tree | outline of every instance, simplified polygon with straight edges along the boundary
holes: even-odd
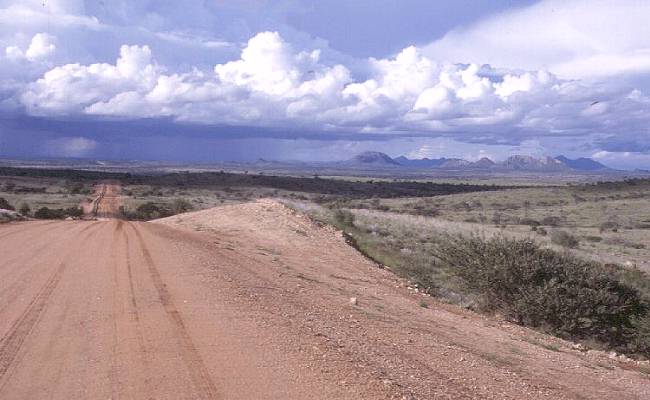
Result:
[[[29,205],[26,203],[22,203],[19,209],[19,211],[21,214],[26,216],[30,214],[31,213],[31,209]]]

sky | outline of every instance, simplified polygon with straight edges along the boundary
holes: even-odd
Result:
[[[168,0],[34,0],[16,1],[0,0],[0,157],[65,157],[209,162],[232,160],[343,160],[369,149],[413,158],[457,157],[473,160],[486,156],[498,161],[512,155],[591,157],[617,169],[650,168],[650,23],[650,2],[643,0],[437,0],[210,0],[181,2]]]

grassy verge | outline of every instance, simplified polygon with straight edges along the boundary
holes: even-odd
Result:
[[[586,343],[591,347],[614,350],[650,357],[650,280],[646,274],[638,270],[584,260],[568,253],[541,247],[532,240],[508,238],[499,236],[481,237],[469,232],[464,235],[450,235],[441,227],[432,226],[430,218],[346,209],[321,207],[304,203],[292,203],[293,207],[319,221],[333,225],[345,232],[348,242],[368,257],[386,266],[433,296],[482,312],[498,314],[513,322],[564,338]]]

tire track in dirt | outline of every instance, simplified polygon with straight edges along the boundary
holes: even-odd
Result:
[[[97,198],[93,200],[93,205],[92,210],[91,212],[93,216],[97,216],[100,205],[102,201],[103,200],[107,190],[107,188],[106,184],[102,184],[102,188]]]
[[[50,248],[51,243],[49,241],[39,246],[33,251],[28,252],[29,249],[25,248],[24,250],[14,257],[8,258],[3,259],[0,265],[0,269],[5,266],[16,262],[25,257],[25,254],[30,254],[30,258],[33,259],[40,254],[45,250]],[[29,234],[29,240],[25,240],[29,244],[33,243],[34,239],[40,236],[45,236],[51,232],[57,229],[61,228],[61,221],[53,221],[56,225],[52,227],[46,229],[36,235],[32,233]],[[77,234],[81,234],[85,232],[97,224],[97,221],[80,230]],[[0,279],[4,279],[4,276],[0,276]]]
[[[140,246],[144,260],[165,312],[173,326],[180,343],[181,356],[187,368],[193,384],[200,393],[203,399],[219,399],[220,397],[216,387],[212,380],[203,360],[198,352],[181,316],[174,303],[172,297],[167,288],[157,268],[141,234],[135,226],[134,230]]]
[[[40,264],[33,264],[25,269],[10,286],[8,286],[0,291],[0,299],[5,297],[10,298],[16,298],[22,291],[28,282],[28,278],[33,275],[34,270],[43,266]],[[46,251],[51,251],[51,242],[46,242],[30,253],[30,258],[35,259]],[[87,232],[92,227],[98,228],[97,222],[85,227],[78,232],[77,235]],[[0,314],[8,307],[12,304],[10,302],[0,307]],[[93,233],[90,232],[81,238],[81,240],[85,240]],[[17,257],[16,257],[7,263],[0,264],[1,267],[8,263],[16,261]],[[7,278],[4,275],[2,279]],[[48,232],[54,229],[49,229]],[[23,254],[19,257],[22,258]]]
[[[49,224],[43,224],[39,225],[39,227],[49,226],[42,231],[37,236],[44,236],[52,231],[61,227],[59,221],[53,221]],[[4,258],[0,264],[0,268],[10,264],[24,257],[24,254],[20,253],[12,258]],[[8,235],[0,236],[0,240],[17,234],[24,233],[24,230],[19,230]],[[25,242],[31,243],[35,236],[33,233],[29,233],[28,238]],[[40,246],[39,249],[46,247],[50,244],[49,243],[44,246]],[[48,225],[54,225],[53,227]],[[0,276],[0,279],[4,278]]]
[[[6,238],[16,234],[24,232],[23,228],[24,227],[19,224],[16,224],[10,228],[15,228],[15,230],[13,229],[5,228],[9,231],[8,232],[4,232],[4,234],[0,235],[0,239]],[[55,224],[59,221],[46,221],[38,225],[40,226],[44,226],[54,224]]]
[[[144,363],[147,368],[150,363],[146,342],[140,316],[140,310],[135,293],[132,263],[130,255],[130,243],[128,235],[124,234],[124,238],[126,251],[126,260],[127,272],[129,287],[129,297],[131,308],[131,314],[133,317],[133,321],[136,326],[136,333],[138,344],[142,357],[143,365]],[[131,224],[126,225],[135,232],[135,228],[133,228]],[[146,379],[144,383],[148,383],[148,379]]]
[[[118,221],[113,231],[111,242],[111,251],[108,262],[112,273],[112,291],[113,299],[111,320],[112,318],[112,341],[111,346],[110,369],[109,375],[111,395],[111,399],[118,399],[122,396],[119,395],[122,384],[120,381],[120,366],[118,362],[118,347],[119,345],[118,330],[119,296],[119,273],[118,269],[116,251],[115,252],[117,242],[122,229],[122,221]],[[103,192],[106,190],[104,186]],[[96,209],[93,213],[96,214]]]
[[[32,301],[24,312],[14,323],[7,334],[0,340],[0,382],[2,380],[14,361],[23,344],[35,326],[47,304],[49,299],[63,275],[66,265],[65,263],[61,263],[40,291]]]
[[[145,393],[153,393],[155,388],[151,386],[151,375],[146,373],[150,370],[151,364],[146,344],[146,340],[140,317],[140,311],[135,292],[129,241],[129,235],[126,227],[133,229],[128,222],[118,220],[113,231],[111,246],[113,250],[109,261],[112,278],[112,294],[113,298],[112,311],[113,324],[112,329],[111,362],[109,379],[111,390],[111,399],[130,398],[129,393],[124,393],[125,387],[124,380],[128,381],[128,375],[124,376],[125,364],[137,358],[141,370],[146,374],[141,379],[142,386],[141,390]],[[126,331],[128,336],[134,334],[137,348],[124,345]],[[122,278],[126,277],[126,281]]]
[[[63,260],[35,296],[23,312],[14,322],[7,332],[0,341],[0,391],[6,382],[5,378],[11,369],[24,343],[38,323],[48,303],[49,299],[60,281],[66,268],[66,264]],[[80,242],[87,240],[98,229],[89,230],[93,228],[101,227],[98,223],[94,223],[82,228],[75,236],[79,237]],[[62,258],[65,260],[73,253],[69,252]],[[61,226],[62,222],[58,221],[53,221],[57,226]],[[35,264],[31,269],[33,271],[38,264]],[[3,309],[9,306],[8,303]],[[48,232],[52,230],[48,228]]]

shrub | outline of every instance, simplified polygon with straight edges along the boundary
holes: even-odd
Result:
[[[637,328],[640,324],[646,324],[647,306],[636,288],[622,281],[617,273],[598,263],[580,260],[572,256],[541,248],[531,240],[517,240],[498,237],[491,239],[452,237],[441,244],[436,255],[443,264],[459,277],[468,290],[478,294],[480,307],[487,311],[497,311],[519,324],[539,328],[566,338],[577,339],[595,339],[611,346],[632,345],[635,340],[642,341]]]
[[[546,216],[541,220],[542,225],[553,226],[558,226],[562,223],[562,218],[558,216]]]
[[[83,214],[83,209],[76,207],[72,207],[65,209],[51,209],[47,207],[41,207],[34,213],[34,217],[40,219],[62,219],[68,217],[81,217]]]
[[[7,200],[1,197],[0,198],[0,209],[5,209],[7,210],[14,211],[15,209]]]
[[[607,222],[603,222],[599,227],[599,231],[602,233],[608,230],[617,231],[619,227],[618,223],[614,221],[605,221]]]
[[[617,237],[614,237],[610,238],[606,238],[603,242],[607,244],[625,247],[637,249],[644,249],[646,246],[642,243],[637,243],[623,238]]]
[[[174,214],[177,214],[187,212],[193,209],[193,207],[191,203],[187,200],[182,198],[179,198],[174,200],[172,204],[172,210]]]
[[[337,209],[334,213],[334,218],[336,223],[339,228],[347,228],[354,227],[355,216],[351,211],[344,209]]]
[[[21,214],[26,216],[30,214],[31,213],[31,209],[29,205],[26,203],[22,203],[19,209],[19,211]]]
[[[539,221],[529,218],[525,218],[523,219],[522,219],[518,222],[522,225],[528,225],[532,227],[536,227],[540,225],[541,225]]]
[[[552,243],[565,247],[570,248],[577,248],[579,245],[579,239],[573,235],[565,231],[561,230],[555,230],[551,232],[551,239]]]
[[[650,355],[650,314],[644,315],[646,316],[634,318],[632,322],[632,327],[627,330],[626,334],[631,339],[626,343],[625,350],[629,352],[637,353],[646,355]]]
[[[494,213],[492,217],[492,222],[496,225],[500,225],[502,221],[502,214],[498,212],[494,212]]]
[[[129,214],[127,212],[127,218],[131,219],[144,220],[148,220],[166,217],[174,214],[170,210],[164,207],[152,202],[147,202],[142,204],[137,207],[135,213]]]

